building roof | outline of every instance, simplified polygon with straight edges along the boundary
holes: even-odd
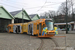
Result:
[[[54,25],[66,25],[66,23],[54,23]],[[69,22],[68,24],[70,24]]]
[[[29,14],[30,18],[32,18],[38,14],[31,14],[30,16]]]
[[[13,16],[14,16],[23,10],[20,10],[11,12],[9,13]]]
[[[46,16],[40,16],[41,20],[43,18],[46,18]]]
[[[38,14],[33,14],[29,15],[31,19],[32,20],[36,20],[40,19],[40,18]]]
[[[74,21],[72,21],[68,23],[73,24],[74,24]]]
[[[54,23],[54,25],[66,25],[66,23],[58,23]],[[67,23],[68,24],[74,24],[74,21],[70,22]]]
[[[0,8],[1,8],[12,18],[8,18],[6,19],[13,19],[14,17],[2,6],[0,6]],[[4,17],[1,18],[6,18],[5,15]]]
[[[17,11],[10,12],[11,15],[14,16],[14,18],[19,18],[22,19],[22,16],[21,13],[22,13],[22,10],[17,10]],[[24,9],[23,12],[26,14],[23,14],[24,16],[27,16],[27,18],[26,17],[23,18],[28,20],[29,19],[30,20],[32,19],[29,16],[27,13]],[[28,18],[28,19],[27,18]]]

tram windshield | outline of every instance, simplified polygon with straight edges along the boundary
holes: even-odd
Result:
[[[45,20],[46,25],[48,29],[49,30],[53,30],[53,21],[49,19]]]

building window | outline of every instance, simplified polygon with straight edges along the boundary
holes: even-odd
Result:
[[[43,29],[45,26],[45,24],[43,24]]]

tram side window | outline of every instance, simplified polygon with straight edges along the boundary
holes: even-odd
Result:
[[[44,23],[42,26],[42,30],[45,26],[45,25]]]
[[[43,24],[43,29],[45,26],[45,24]]]
[[[39,25],[37,25],[37,30],[39,30]]]

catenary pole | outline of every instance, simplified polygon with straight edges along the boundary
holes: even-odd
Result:
[[[73,10],[73,1],[71,0],[72,10],[72,19],[74,22]]]
[[[68,32],[68,24],[67,20],[68,14],[67,4],[67,0],[66,1],[66,18],[65,16],[66,20],[65,18],[66,22],[66,35]]]
[[[22,24],[23,22],[23,7],[22,9]]]
[[[24,24],[23,18],[24,14],[23,13],[23,7],[22,10],[22,30],[23,28],[23,22]]]

